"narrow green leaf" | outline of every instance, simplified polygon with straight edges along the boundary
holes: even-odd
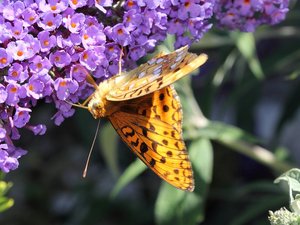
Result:
[[[192,163],[195,177],[196,179],[196,185],[195,189],[196,193],[199,189],[202,193],[207,186],[203,186],[203,188],[201,185],[210,183],[212,178],[213,162],[213,149],[211,143],[208,139],[204,138],[200,138],[197,140],[192,141],[190,145],[189,146],[189,153],[190,159]]]
[[[219,122],[210,121],[203,127],[199,127],[196,133],[189,133],[183,137],[190,139],[197,139],[201,137],[211,139],[216,141],[223,145],[224,145],[235,151],[251,158],[269,167],[278,172],[282,172],[290,169],[294,166],[282,160],[277,159],[274,154],[270,151],[260,146],[255,144],[259,141],[246,132],[239,128],[226,124]]]
[[[117,182],[111,193],[111,197],[116,197],[121,190],[128,184],[132,181],[139,175],[146,170],[147,167],[146,166],[141,160],[137,159],[132,163],[130,164],[121,176]]]
[[[211,181],[213,156],[212,155],[212,147],[210,141],[206,139],[200,139],[193,141],[189,147],[189,153],[193,166],[195,181],[195,188],[194,192],[186,192],[179,190],[164,182],[159,192],[155,207],[155,216],[157,224],[162,225],[172,224],[173,225],[191,225],[196,224],[204,220],[204,211],[206,195],[208,187]]]
[[[197,130],[197,136],[185,136],[185,138],[193,139],[197,139],[200,137],[204,137],[210,139],[222,141],[226,140],[228,142],[236,142],[237,140],[241,141],[245,141],[249,143],[257,143],[258,141],[256,138],[248,133],[237,127],[220,122],[213,121],[209,121],[206,126],[201,128]]]
[[[256,52],[255,39],[252,33],[234,33],[233,36],[235,38],[237,47],[241,53],[247,61],[250,69],[257,79],[262,79],[264,78],[264,74],[260,63],[257,57]]]
[[[220,87],[222,84],[225,78],[225,76],[232,68],[237,59],[238,55],[236,50],[233,50],[226,58],[224,62],[219,68],[216,72],[213,78],[212,83],[213,87],[215,88],[214,93],[214,94],[216,93],[216,89]]]
[[[204,35],[204,37],[200,40],[202,41],[193,44],[193,47],[203,49],[216,48],[221,47],[230,46],[234,45],[234,41],[227,35],[223,33],[223,35],[220,34],[215,32],[209,32]]]
[[[120,176],[120,171],[118,165],[118,156],[117,152],[118,140],[118,136],[116,132],[113,128],[110,123],[106,123],[102,128],[100,132],[100,141],[99,141],[104,159],[110,169],[115,176],[116,177]]]
[[[296,116],[299,108],[299,104],[300,88],[300,83],[298,82],[292,87],[285,101],[282,105],[282,110],[280,118],[279,117],[277,125],[275,129],[276,133],[280,133],[280,130],[281,132],[283,126],[294,117]],[[275,138],[278,139],[277,135]]]

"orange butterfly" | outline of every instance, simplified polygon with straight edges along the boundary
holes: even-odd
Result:
[[[187,151],[182,136],[182,111],[179,98],[172,84],[177,80],[188,74],[199,67],[206,62],[207,58],[205,54],[198,55],[187,52],[189,47],[185,46],[169,54],[157,56],[133,70],[116,75],[100,83],[96,88],[95,92],[88,99],[88,109],[95,119],[103,117],[107,117],[110,121],[115,129],[122,139],[135,154],[151,169],[159,176],[166,181],[177,188],[189,191],[193,191],[194,187],[194,182],[193,173]]]

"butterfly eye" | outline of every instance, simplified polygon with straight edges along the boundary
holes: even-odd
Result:
[[[88,106],[89,111],[90,111],[93,116],[93,117],[97,119],[98,118],[106,116],[103,114],[105,114],[104,105],[102,101],[98,99],[94,98],[92,98],[89,103]]]
[[[99,110],[100,108],[99,102],[95,102],[92,104],[92,108],[95,110]]]

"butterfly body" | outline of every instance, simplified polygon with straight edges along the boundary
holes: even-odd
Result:
[[[190,191],[194,190],[194,182],[192,168],[182,136],[182,111],[179,98],[175,90],[172,85],[175,81],[186,75],[200,66],[206,61],[207,56],[203,54],[198,56],[187,52],[187,47],[183,47],[169,54],[163,55],[152,59],[133,70],[114,76],[107,80],[100,83],[88,104],[88,109],[95,118],[107,117],[110,121],[115,129],[122,139],[135,154],[151,169],[158,175],[172,185],[180,189]]]
[[[88,109],[91,113],[95,119],[96,119],[109,116],[113,111],[111,108],[114,108],[110,106],[114,105],[106,100],[106,96],[113,87],[114,89],[114,79],[107,79],[109,80],[105,80],[99,84],[97,89],[94,93],[92,98],[91,99],[88,104]]]

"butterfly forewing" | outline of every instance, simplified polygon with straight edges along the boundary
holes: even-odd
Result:
[[[182,115],[181,106],[177,94],[173,87],[169,85],[166,87],[142,97],[118,103],[120,108],[108,117],[114,127],[122,139],[141,160],[158,175],[169,183],[180,189],[192,191],[194,188],[194,183],[191,165],[182,136]]]
[[[204,54],[198,55],[187,52],[187,46],[175,51],[169,54],[154,58],[150,60],[146,63],[135,69],[127,73],[122,74],[118,76],[125,79],[120,79],[123,84],[119,84],[112,90],[107,94],[106,99],[113,101],[120,101],[127,100],[143,96],[153,92],[169,85],[173,83],[177,80],[188,74],[203,64],[207,60],[207,56]]]
[[[196,55],[188,52],[188,47],[186,46],[168,54],[157,56],[146,63],[131,71],[117,75],[99,84],[95,92],[91,97],[87,108],[93,114],[94,118],[107,117],[122,139],[137,156],[150,168],[158,175],[169,183],[178,188],[184,190],[192,191],[194,188],[194,180],[191,165],[182,135],[182,113],[180,101],[175,90],[172,85],[175,81],[188,74],[202,65],[207,59],[206,54]]]

